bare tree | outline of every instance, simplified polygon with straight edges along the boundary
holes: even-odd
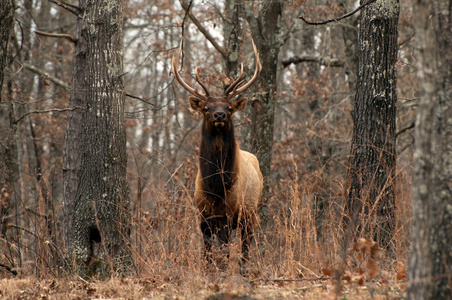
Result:
[[[258,84],[259,88],[251,102],[253,109],[251,118],[253,126],[251,136],[251,152],[256,154],[260,164],[260,168],[264,178],[264,185],[263,198],[260,210],[264,230],[266,230],[267,224],[269,188],[268,182],[271,169],[273,142],[273,132],[277,85],[277,76],[279,52],[281,45],[281,22],[283,5],[282,1],[263,1],[260,5],[257,17],[255,14],[254,2],[249,2],[245,7],[245,15],[250,27],[252,36],[260,54],[261,63],[263,67],[258,80]]]
[[[396,113],[396,67],[398,44],[397,45],[399,6],[398,1],[376,1],[362,9],[360,21],[358,53],[358,78],[353,109],[354,125],[349,176],[349,190],[347,208],[348,218],[351,218],[351,224],[356,236],[366,236],[376,240],[385,248],[389,246],[392,240],[395,223],[395,204],[394,181],[396,161],[395,143]]]
[[[72,137],[69,129],[66,139],[81,138],[80,153],[75,153],[75,159],[80,159],[77,174],[77,186],[74,190],[73,219],[71,231],[71,252],[79,269],[79,273],[83,275],[104,277],[110,274],[130,274],[132,265],[129,244],[130,222],[128,185],[126,181],[126,139],[124,123],[123,56],[123,1],[108,1],[80,0],[80,10],[84,12],[79,18],[77,42],[84,43],[77,51],[74,69],[82,71],[73,75],[83,77],[82,93],[72,97],[79,97],[83,105],[82,118],[71,118],[70,122],[81,122],[81,132]]]
[[[418,62],[417,75],[420,86],[420,97],[416,120],[415,140],[412,220],[412,248],[409,261],[408,282],[408,299],[452,299],[451,279],[452,273],[452,209],[452,145],[451,141],[452,131],[452,54],[450,50],[452,46],[452,13],[451,9],[452,1],[436,0],[421,0],[415,2],[413,16],[415,27],[415,38]]]
[[[14,141],[11,130],[5,137],[1,136],[0,155],[0,190],[0,236],[6,235],[9,206],[10,205],[9,200],[14,177],[12,165],[12,157],[14,154]],[[2,99],[3,82],[6,69],[9,65],[8,60],[8,47],[12,29],[13,27],[15,0],[8,0],[0,2],[0,18],[2,21],[0,25],[0,99]],[[5,112],[0,110],[0,115],[7,115],[7,109]],[[4,119],[10,120],[11,116],[8,114]]]

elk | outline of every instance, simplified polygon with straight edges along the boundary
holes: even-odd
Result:
[[[234,98],[248,89],[257,79],[261,69],[258,52],[253,40],[253,47],[255,58],[255,71],[253,76],[246,84],[244,78],[243,63],[239,77],[225,90],[224,95],[216,96],[211,95],[206,85],[200,80],[198,67],[196,71],[195,79],[205,92],[203,93],[192,87],[183,80],[178,71],[178,62],[182,48],[182,42],[176,59],[172,59],[172,67],[175,78],[183,88],[193,95],[188,97],[188,101],[192,109],[203,114],[201,141],[199,151],[199,163],[195,186],[194,201],[201,215],[200,225],[204,240],[205,248],[204,252],[209,260],[212,249],[212,238],[215,234],[221,243],[228,244],[233,230],[240,229],[242,244],[242,262],[248,258],[248,252],[255,226],[258,221],[257,211],[263,188],[263,176],[260,170],[258,160],[255,155],[240,149],[235,135],[232,119],[233,114],[244,109],[248,100],[246,97]]]

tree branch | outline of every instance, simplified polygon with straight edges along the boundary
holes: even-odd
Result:
[[[47,0],[59,6],[77,16],[82,12],[81,8],[75,5],[59,0]]]
[[[404,128],[403,128],[396,133],[395,136],[396,138],[401,134],[413,128],[415,128],[415,123],[414,120],[411,124]]]
[[[129,93],[126,93],[125,96],[135,99],[139,100],[147,104],[151,105],[155,107],[156,105],[156,104],[151,102],[148,100],[138,96],[133,95]]]
[[[50,37],[60,38],[64,38],[68,40],[73,43],[77,42],[76,41],[75,38],[68,34],[50,33],[38,30],[35,30],[35,33],[39,35]]]
[[[300,56],[295,56],[291,58],[282,61],[283,66],[286,67],[292,64],[296,64],[304,62],[315,62],[321,65],[332,67],[343,67],[345,62],[341,60],[336,58],[324,57],[305,55],[305,56],[298,57]]]
[[[183,0],[179,0],[182,7],[188,15],[189,17],[195,25],[199,30],[213,46],[217,51],[219,51],[224,58],[227,58],[228,54],[228,53],[225,49],[220,46],[212,36],[203,26],[193,14],[191,13],[190,8]]]
[[[324,25],[331,22],[336,22],[343,19],[351,16],[366,6],[376,1],[377,0],[369,0],[369,1],[361,5],[357,8],[351,12],[343,15],[337,18],[326,20],[318,22],[308,21],[302,16],[299,17],[299,19],[303,20],[306,24],[311,25]]]
[[[70,90],[70,86],[64,82],[53,76],[52,76],[45,71],[36,67],[36,66],[27,63],[23,63],[23,66],[27,69],[39,75],[43,76],[47,79],[59,86],[67,90]]]
[[[60,112],[73,111],[79,109],[83,109],[82,107],[78,106],[71,108],[54,109],[40,110],[38,110],[30,111],[24,114],[16,120],[15,119],[14,124],[17,124],[27,116],[32,114],[43,113],[56,112]]]
[[[0,267],[2,267],[6,269],[6,270],[10,272],[14,275],[16,276],[19,273],[11,267],[4,264],[0,263]]]

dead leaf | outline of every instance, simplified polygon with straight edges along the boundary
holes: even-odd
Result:
[[[371,259],[369,259],[367,263],[367,268],[368,272],[371,277],[371,278],[375,279],[375,278],[380,270],[380,266],[379,266]]]
[[[407,278],[407,276],[406,269],[404,267],[400,266],[399,265],[396,275],[397,280],[402,280]]]
[[[352,279],[350,275],[345,275],[341,278],[344,280],[348,282],[348,283],[352,283],[351,282]]]
[[[334,270],[326,268],[322,268],[321,270],[323,275],[327,277],[331,277],[334,273]]]

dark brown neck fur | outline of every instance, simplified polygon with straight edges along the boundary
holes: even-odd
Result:
[[[206,122],[204,122],[202,129],[202,139],[200,149],[200,171],[203,179],[202,183],[205,196],[213,202],[221,203],[224,201],[226,194],[232,187],[235,181],[236,175],[236,160],[238,148],[232,124],[229,129],[221,128],[222,129],[212,128],[209,130],[206,129]]]

